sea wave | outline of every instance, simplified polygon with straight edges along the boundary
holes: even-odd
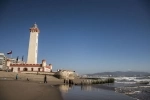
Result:
[[[136,98],[142,100],[150,100],[150,86],[133,86],[131,87],[121,87],[115,88],[115,92],[122,93],[130,96],[134,98]]]
[[[146,77],[142,78],[144,77],[114,77],[116,83],[130,84],[136,84],[134,83],[142,84],[146,84],[150,85],[150,78],[148,77],[144,78]]]
[[[137,82],[126,82],[114,81],[117,83],[129,84],[135,84]]]

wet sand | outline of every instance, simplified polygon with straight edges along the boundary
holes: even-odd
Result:
[[[34,82],[23,81],[9,80],[3,81],[5,80],[1,81],[0,82],[0,99],[3,100],[63,100],[62,96],[61,98],[61,94],[59,90],[59,89],[56,88],[49,84],[40,83]]]
[[[96,85],[91,85],[95,88],[98,88],[108,90],[115,91],[115,87],[112,87],[106,84],[98,84]]]
[[[134,99],[133,98],[123,94],[117,93],[116,92],[112,90],[107,88],[108,87],[102,87],[104,86],[99,87],[99,86],[95,88],[94,86],[94,89],[92,85],[87,85],[81,86],[78,85],[74,86],[71,88],[67,90],[69,91],[64,92],[62,96],[63,96],[64,100],[136,100]]]

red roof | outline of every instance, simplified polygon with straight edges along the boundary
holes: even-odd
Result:
[[[42,67],[42,64],[10,64],[10,67]],[[51,66],[47,66],[44,68],[48,68],[51,69]]]
[[[10,64],[10,66],[15,67],[42,67],[42,64]]]

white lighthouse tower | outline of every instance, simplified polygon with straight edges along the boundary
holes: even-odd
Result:
[[[30,28],[30,36],[29,43],[28,52],[27,63],[30,64],[36,64],[37,62],[38,47],[38,38],[40,30],[39,31],[38,27],[36,23]]]

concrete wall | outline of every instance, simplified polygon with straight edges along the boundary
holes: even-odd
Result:
[[[56,76],[61,79],[74,79],[75,77],[75,72],[71,71],[63,70],[64,71],[59,71],[55,73]]]
[[[44,72],[51,72],[52,69],[46,68],[44,68]]]

